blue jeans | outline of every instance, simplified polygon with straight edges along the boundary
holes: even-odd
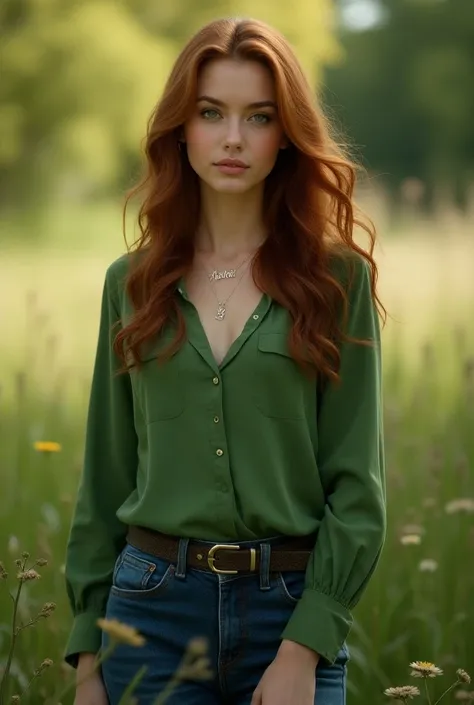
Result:
[[[135,627],[147,640],[143,648],[120,644],[102,666],[102,674],[111,705],[117,705],[126,687],[143,665],[147,665],[147,672],[134,694],[139,705],[150,705],[163,690],[179,666],[189,641],[197,636],[206,638],[209,646],[208,655],[213,676],[211,680],[181,682],[167,701],[167,705],[250,705],[253,693],[266,669],[277,654],[282,630],[288,621],[304,587],[304,572],[268,573],[268,563],[273,539],[265,540],[260,571],[252,574],[220,575],[186,566],[187,539],[181,539],[177,563],[170,563],[127,544],[116,563],[106,614],[107,619],[115,619]],[[346,705],[346,674],[348,651],[344,643],[334,666],[322,659],[316,669],[316,705]],[[260,542],[244,541],[237,544],[251,548],[260,546]],[[102,647],[107,649],[108,637],[104,634]]]

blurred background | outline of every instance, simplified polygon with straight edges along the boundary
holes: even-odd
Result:
[[[383,704],[385,687],[410,684],[410,661],[432,660],[445,674],[429,682],[434,701],[456,678],[456,668],[474,668],[474,575],[468,564],[474,549],[474,7],[472,0],[226,0],[173,0],[0,0],[0,317],[3,335],[0,350],[0,558],[9,574],[9,590],[16,591],[15,560],[25,551],[48,560],[40,581],[24,584],[18,605],[18,621],[28,623],[48,600],[58,605],[54,615],[18,636],[11,668],[10,695],[23,693],[22,703],[58,703],[58,691],[74,677],[60,662],[70,622],[63,582],[64,549],[82,460],[85,414],[97,334],[100,297],[106,266],[125,250],[122,232],[122,199],[140,175],[146,123],[174,60],[186,40],[203,24],[220,16],[245,15],[263,19],[283,31],[293,45],[334,126],[335,133],[367,172],[356,193],[359,203],[375,222],[379,235],[376,254],[380,272],[380,293],[390,316],[383,332],[387,466],[390,526],[384,557],[356,613],[350,638],[349,705]],[[11,605],[6,586],[0,584],[0,677],[10,649]],[[449,692],[446,703],[468,698],[468,683]],[[48,657],[55,663],[28,685],[36,669]],[[130,243],[138,231],[132,211],[126,224]]]

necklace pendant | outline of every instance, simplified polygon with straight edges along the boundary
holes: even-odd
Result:
[[[235,278],[236,274],[236,269],[231,269],[229,270],[225,269],[220,271],[214,270],[209,276],[210,281],[218,281],[222,279],[226,279]]]
[[[225,318],[226,310],[225,303],[219,303],[217,309],[215,317],[215,319],[221,321]]]

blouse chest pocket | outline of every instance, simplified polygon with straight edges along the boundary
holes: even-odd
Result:
[[[163,340],[159,346],[143,355],[141,368],[133,372],[134,387],[136,395],[147,424],[148,423],[173,419],[181,415],[185,407],[185,394],[180,372],[180,350],[164,363],[158,363],[157,356],[159,351],[168,344],[170,340]]]
[[[288,346],[287,335],[278,333],[261,333],[258,338],[253,390],[254,403],[265,416],[286,419],[296,419],[303,418],[305,414],[305,387],[308,383],[300,369],[291,356]]]

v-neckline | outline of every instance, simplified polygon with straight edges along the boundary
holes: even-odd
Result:
[[[260,319],[260,315],[258,312],[261,307],[266,294],[262,293],[262,294],[255,308],[249,315],[237,337],[232,342],[222,360],[219,364],[214,355],[210,342],[198,313],[199,321],[201,325],[202,331],[205,337],[211,354],[219,370],[223,368],[227,363],[230,356],[234,357],[233,351],[234,347],[238,347],[239,350],[242,346],[239,342],[241,338],[245,335],[249,326],[252,328],[249,334],[258,327]],[[258,316],[258,319],[255,319],[254,316]],[[246,336],[245,340],[249,337],[250,336]],[[238,351],[236,349],[235,355]]]
[[[184,301],[190,306],[197,326],[198,334],[195,339],[192,331],[188,331],[188,339],[191,344],[211,366],[215,370],[219,372],[232,360],[252,333],[258,328],[262,320],[268,311],[271,305],[271,298],[263,291],[255,309],[251,312],[243,326],[241,331],[231,344],[223,358],[220,364],[215,357],[208,337],[203,325],[197,309],[193,303],[189,298],[184,278],[182,278],[178,285],[178,291],[181,295]]]

